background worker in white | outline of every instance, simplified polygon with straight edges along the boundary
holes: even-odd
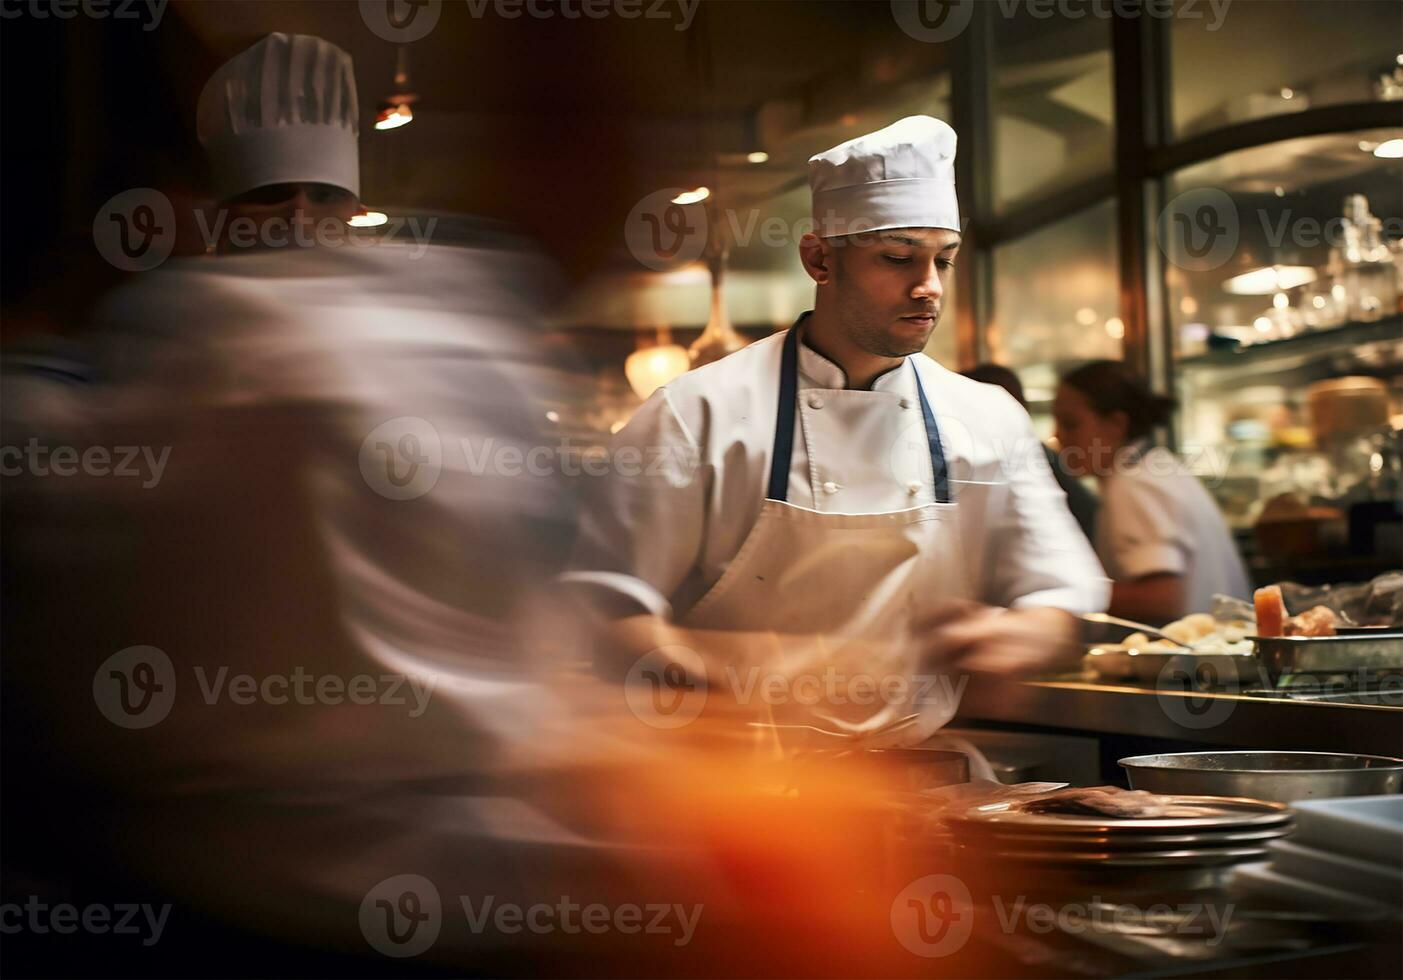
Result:
[[[815,308],[789,330],[682,377],[655,393],[617,437],[614,471],[587,512],[571,582],[588,588],[612,617],[605,649],[622,663],[669,644],[695,650],[715,687],[718,666],[741,664],[796,673],[828,665],[885,676],[963,669],[1015,673],[1050,666],[1073,650],[1077,613],[1104,608],[1108,588],[1093,552],[1068,513],[1025,412],[1006,392],[959,377],[920,353],[938,322],[946,281],[961,242],[953,173],[956,134],[943,122],[918,115],[815,156],[810,162],[816,231],[800,241],[802,263],[817,285]],[[923,723],[905,730],[903,742],[924,738],[954,715],[956,698],[938,704],[816,705],[828,721],[868,727],[920,710]]]

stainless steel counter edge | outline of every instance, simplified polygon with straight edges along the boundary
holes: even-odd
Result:
[[[1403,710],[1392,707],[1351,705],[1232,694],[1195,694],[1081,680],[998,681],[979,676],[968,684],[955,722],[986,721],[1050,727],[1076,732],[1145,736],[1248,748],[1330,751],[1403,756]]]

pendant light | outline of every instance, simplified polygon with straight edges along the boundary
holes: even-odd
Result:
[[[687,371],[692,366],[687,349],[672,342],[669,327],[662,326],[657,329],[656,343],[639,346],[626,360],[624,367],[625,375],[632,389],[640,399],[647,400],[656,390]]]

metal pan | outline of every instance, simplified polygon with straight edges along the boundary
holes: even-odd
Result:
[[[1323,675],[1364,673],[1374,675],[1403,671],[1403,632],[1384,632],[1369,634],[1344,635],[1325,637],[1251,637],[1255,655],[1273,685],[1282,675],[1297,674]]]
[[[1308,752],[1231,751],[1178,753],[1120,758],[1119,765],[1125,769],[1132,788],[1167,794],[1189,793],[1251,798],[1285,803],[1304,799],[1361,796],[1397,793],[1403,790],[1403,759],[1377,756]]]

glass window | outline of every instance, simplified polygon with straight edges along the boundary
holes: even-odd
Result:
[[[993,250],[994,310],[986,334],[991,360],[1011,367],[1020,375],[1031,410],[1042,432],[1050,427],[1050,403],[1059,374],[1086,359],[1121,358],[1124,327],[1118,315],[1119,267],[1116,245],[1116,205],[1110,199]]]
[[[990,4],[995,58],[992,99],[995,206],[1001,212],[1111,170],[1114,139],[1110,19],[1096,16],[1072,17],[1031,5]]]
[[[1156,237],[1166,258],[1166,285],[1175,352],[1181,357],[1198,355],[1212,349],[1284,339],[1308,332],[1383,319],[1399,310],[1399,277],[1403,259],[1403,128],[1297,138],[1231,153],[1182,170],[1168,179],[1166,207],[1157,220]]]
[[[1170,22],[1170,62],[1174,134],[1180,138],[1246,120],[1322,106],[1403,97],[1403,4],[1385,0],[1258,0],[1254,2],[1201,6],[1202,17],[1174,17]]]

